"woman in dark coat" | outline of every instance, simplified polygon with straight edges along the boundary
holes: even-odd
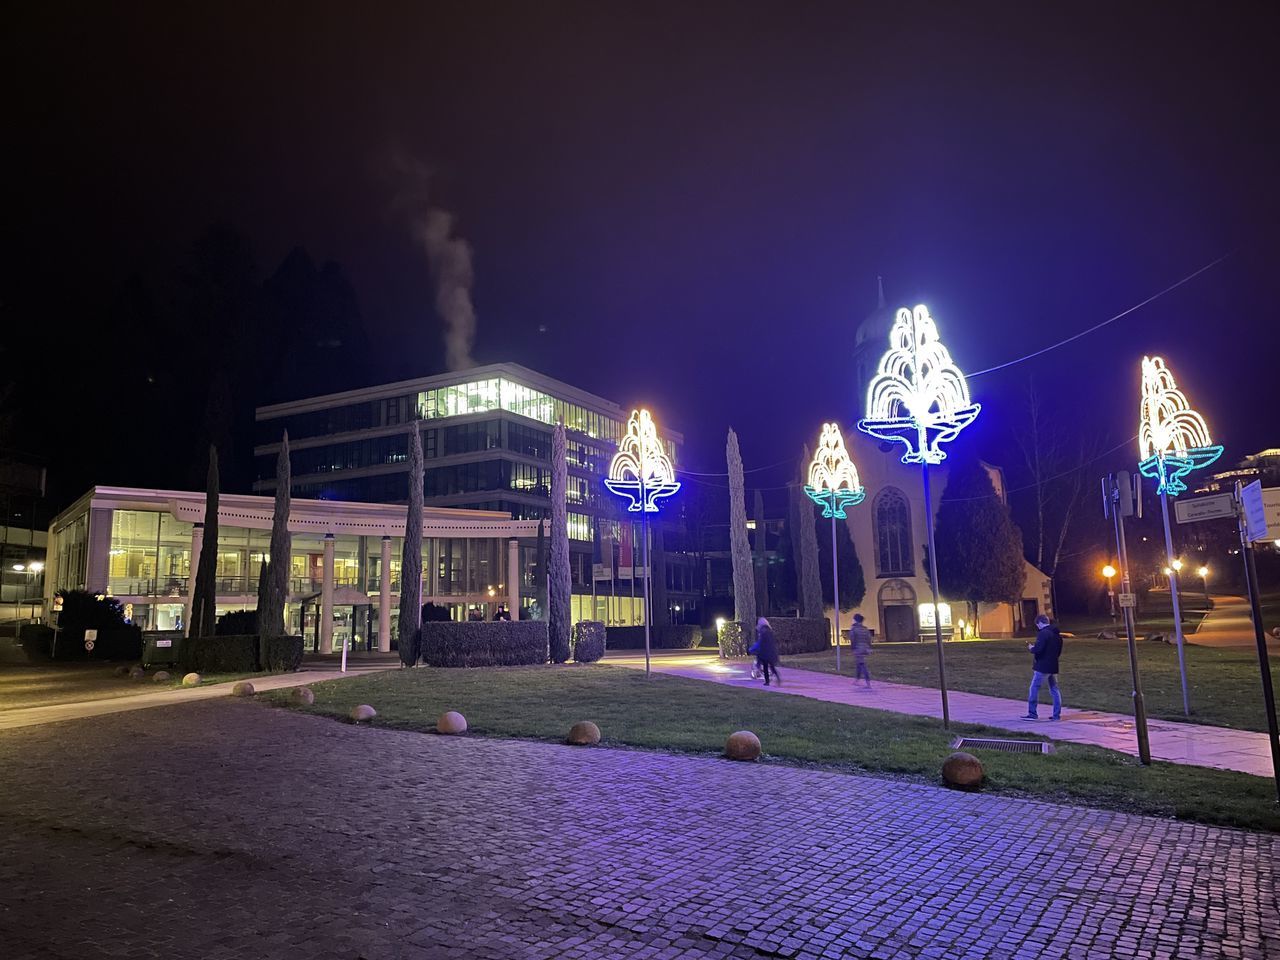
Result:
[[[780,686],[781,681],[778,669],[778,651],[776,639],[767,618],[761,617],[757,623],[757,635],[755,644],[748,651],[756,654],[757,665],[764,677],[764,685],[770,685],[770,670]]]

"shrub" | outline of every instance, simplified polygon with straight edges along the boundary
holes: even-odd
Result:
[[[257,630],[257,610],[241,610],[239,611],[230,611],[222,615],[216,623],[215,631],[217,636],[231,636],[255,634]]]
[[[572,631],[573,659],[580,663],[590,663],[600,660],[605,650],[606,644],[606,627],[604,623],[599,621],[580,621],[574,625]]]
[[[470,621],[466,622],[428,622],[423,624],[420,633],[421,657],[426,664],[437,667],[470,667],[527,665],[545,663],[548,658],[548,624],[544,621]]]
[[[32,661],[50,659],[53,637],[54,632],[52,628],[41,624],[23,624],[19,631],[19,641],[28,658]]]
[[[650,637],[650,649],[691,649],[697,646],[701,639],[701,628],[695,625],[659,625],[651,628]],[[607,649],[645,649],[645,628],[641,626],[607,627]]]
[[[300,636],[293,636],[283,635],[270,637],[267,641],[267,663],[264,668],[269,671],[285,671],[292,672],[298,670],[302,661],[304,650],[304,638]]]
[[[739,621],[726,621],[718,634],[718,645],[721,658],[744,657],[748,655],[748,649],[754,641],[754,627]]]
[[[217,673],[237,673],[256,672],[264,669],[274,671],[292,671],[298,669],[303,656],[303,638],[299,636],[280,636],[267,638],[267,664],[259,664],[259,637],[254,634],[229,635],[216,635],[212,637],[188,638],[183,642],[180,665],[183,672]]]
[[[775,617],[768,620],[773,630],[780,655],[788,655],[823,651],[831,648],[829,621],[825,618],[820,619],[788,618]]]

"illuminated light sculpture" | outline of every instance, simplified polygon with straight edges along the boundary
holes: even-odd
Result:
[[[608,477],[603,483],[613,494],[629,499],[628,511],[650,513],[658,511],[657,501],[675,494],[682,486],[675,478],[674,468],[657,435],[656,426],[649,411],[641,408],[632,412],[625,435],[620,442],[618,451],[611,463]]]
[[[847,452],[838,423],[824,423],[818,446],[809,468],[808,483],[804,488],[805,493],[823,508],[823,518],[846,519],[846,507],[863,502],[865,491],[860,481],[857,470]]]
[[[635,409],[629,418],[627,430],[611,463],[608,476],[603,482],[608,490],[628,501],[627,512],[640,512],[642,517],[645,648],[646,677],[650,674],[650,551],[649,514],[658,512],[658,501],[674,495],[682,487],[675,477],[674,467],[660,440],[651,413],[646,409]]]
[[[836,672],[840,673],[840,618],[836,519],[847,519],[846,507],[861,503],[866,496],[855,466],[847,453],[838,423],[824,423],[817,448],[809,467],[808,482],[803,489],[812,500],[823,508],[823,517],[832,520],[833,621],[836,657]]]
[[[1161,357],[1144,357],[1142,363],[1139,439],[1139,470],[1142,475],[1155,480],[1161,501],[1168,566],[1164,571],[1169,578],[1185,715],[1190,716],[1189,696],[1183,645],[1184,641],[1180,612],[1178,572],[1182,564],[1174,558],[1167,498],[1187,490],[1184,479],[1191,471],[1205,467],[1218,459],[1224,450],[1222,446],[1213,444],[1206,421],[1189,403],[1184,393],[1178,388],[1172,372]]]
[[[1157,481],[1157,493],[1176,496],[1187,489],[1183,478],[1193,470],[1202,468],[1216,461],[1223,452],[1223,446],[1213,444],[1206,421],[1190,405],[1163,359],[1159,357],[1144,357],[1142,364],[1142,391],[1139,438],[1139,468],[1142,475]]]
[[[901,443],[908,449],[901,459],[905,463],[938,464],[947,456],[941,445],[952,440],[977,417],[982,406],[971,402],[967,382],[939,338],[937,328],[925,305],[917,305],[914,310],[899,308],[890,335],[890,349],[881,359],[877,373],[868,388],[866,417],[858,422],[858,429],[880,439]]]
[[[901,462],[921,464],[929,549],[930,583],[935,611],[940,608],[934,527],[934,509],[930,493],[929,465],[940,463],[947,457],[942,445],[955,439],[963,429],[975,420],[982,406],[971,401],[967,381],[939,337],[937,326],[923,303],[913,309],[899,308],[889,335],[890,347],[879,363],[877,374],[868,387],[866,416],[857,423],[858,429],[879,439],[903,444],[906,449]],[[949,707],[946,681],[941,618],[934,617],[944,728],[949,727]]]

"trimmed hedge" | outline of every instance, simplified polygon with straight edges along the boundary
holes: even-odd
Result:
[[[45,625],[25,624],[20,628],[19,637],[24,651],[31,660],[55,659],[59,661],[82,660],[119,660],[138,661],[142,654],[142,632],[140,627],[131,624],[99,628],[93,652],[87,651],[84,646],[84,626],[62,629],[57,636],[55,650],[53,629]]]
[[[257,614],[256,610],[245,610],[229,611],[218,618],[215,628],[216,636],[240,636],[252,634],[257,630]]]
[[[823,651],[831,648],[830,622],[825,618],[819,619],[810,619],[774,617],[768,619],[774,633],[780,656]]]
[[[702,634],[700,627],[695,625],[658,625],[651,628],[650,644],[651,649],[692,649],[699,645]],[[607,627],[607,641],[606,645],[608,649],[645,649],[645,628],[641,626]]]
[[[473,667],[529,665],[546,663],[548,659],[548,624],[544,621],[507,621],[427,622],[419,629],[422,662],[434,667]]]
[[[748,655],[748,649],[754,641],[754,627],[745,623],[736,621],[726,621],[718,634],[718,645],[721,658],[744,657]]]
[[[573,626],[572,633],[572,654],[575,661],[581,663],[589,663],[599,661],[604,653],[606,645],[606,625],[600,621],[580,621]]]
[[[23,624],[19,630],[19,643],[30,661],[35,661],[49,659],[51,650],[54,632],[52,628],[42,624]]]
[[[257,672],[264,669],[258,658],[259,636],[241,635],[188,638],[182,643],[180,669],[185,672],[218,673],[234,673]],[[266,671],[293,671],[298,669],[303,656],[303,638],[299,636],[279,636],[268,638]]]

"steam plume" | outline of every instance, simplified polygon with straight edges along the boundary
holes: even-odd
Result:
[[[448,371],[465,369],[475,365],[471,355],[476,333],[476,317],[471,295],[473,276],[471,247],[467,242],[453,235],[454,216],[446,211],[434,207],[427,210],[425,217],[416,221],[413,228],[427,255],[435,285],[436,309],[445,326],[444,335]]]

